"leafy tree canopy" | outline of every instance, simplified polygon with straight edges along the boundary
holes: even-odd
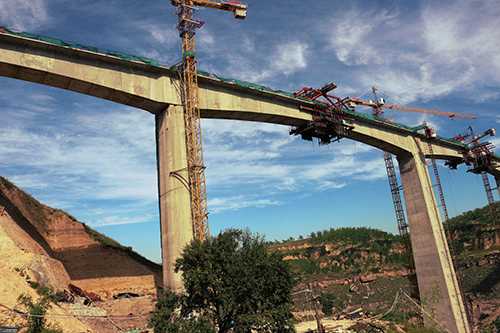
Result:
[[[210,332],[203,323],[210,322],[222,333],[233,331],[245,333],[253,331],[282,333],[295,332],[291,322],[291,295],[294,279],[289,266],[277,252],[268,253],[263,237],[251,234],[248,230],[229,229],[202,242],[195,240],[185,248],[175,264],[175,272],[182,272],[185,294],[175,296],[170,290],[165,294],[171,304],[178,301],[181,305],[180,318],[198,318],[199,332]],[[163,309],[170,316],[168,321],[174,326],[180,321],[171,311]],[[184,332],[176,327],[169,331],[167,326],[162,329],[170,332]]]

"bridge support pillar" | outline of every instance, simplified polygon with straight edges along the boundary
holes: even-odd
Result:
[[[399,165],[414,257],[421,300],[429,302],[433,290],[440,290],[439,302],[435,305],[435,320],[445,325],[447,330],[454,333],[462,333],[469,332],[466,315],[444,231],[425,159],[419,148],[417,154],[408,153],[397,156]],[[426,326],[434,324],[432,318],[424,316]]]
[[[171,106],[166,110],[156,116],[157,160],[161,238],[163,273],[163,282],[165,286],[170,286],[173,291],[181,291],[183,287],[180,273],[175,274],[173,270],[173,264],[180,254],[184,246],[193,240],[193,234],[187,166],[187,152],[185,136],[184,112],[182,106]]]
[[[500,197],[500,174],[496,173],[495,172],[494,176],[496,183],[496,188],[499,194]]]

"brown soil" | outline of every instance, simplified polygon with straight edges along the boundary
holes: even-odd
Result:
[[[106,302],[92,305],[108,312],[122,314],[118,322],[113,323],[108,319],[97,318],[93,319],[76,319],[70,315],[69,310],[64,304],[53,306],[49,313],[69,316],[55,319],[66,332],[112,332],[121,331],[135,327],[146,327],[147,316],[152,309],[151,302],[155,295],[155,286],[162,281],[161,269],[155,269],[138,262],[123,251],[98,243],[87,234],[82,223],[74,221],[64,212],[43,205],[15,187],[7,187],[0,182],[0,209],[5,208],[0,219],[0,324],[22,324],[24,320],[7,309],[16,308],[17,298],[22,294],[30,294],[35,300],[38,296],[27,282],[32,281],[61,290],[68,289],[68,284],[73,283],[86,291],[98,293]],[[126,302],[114,300],[109,296],[122,292],[130,292],[146,295]]]

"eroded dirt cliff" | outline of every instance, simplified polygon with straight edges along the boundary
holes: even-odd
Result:
[[[100,243],[90,236],[84,224],[77,221],[69,214],[42,204],[4,178],[0,178],[0,306],[0,323],[10,322],[17,325],[23,320],[14,316],[7,310],[16,307],[17,299],[21,294],[29,294],[36,300],[37,294],[28,282],[34,282],[61,290],[67,290],[70,282],[88,292],[94,292],[100,295],[107,305],[103,306],[115,312],[131,312],[124,315],[136,312],[146,315],[144,310],[150,306],[140,306],[145,309],[135,311],[133,304],[123,311],[118,309],[123,302],[113,300],[112,295],[127,292],[149,296],[149,305],[156,294],[156,285],[162,282],[161,267],[143,258],[140,263],[130,255],[130,249],[122,249]],[[116,332],[117,327],[109,323],[104,323],[100,320],[79,320],[61,316],[56,320],[64,328],[64,332]],[[51,314],[68,315],[69,308],[56,305],[50,310]],[[147,319],[136,321],[134,325],[145,324]],[[145,302],[142,297],[141,304]]]

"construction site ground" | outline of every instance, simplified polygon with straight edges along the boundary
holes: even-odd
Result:
[[[83,304],[84,299],[77,297],[74,303],[63,303],[53,304],[46,317],[49,321],[57,324],[65,333],[96,332],[100,333],[129,331],[147,326],[148,315],[152,309],[152,301],[155,296],[156,283],[162,279],[157,273],[136,261],[126,254],[97,243],[86,234],[81,223],[71,221],[64,213],[54,214],[55,220],[47,234],[34,228],[29,219],[29,214],[24,212],[18,195],[10,190],[8,198],[2,193],[0,205],[6,208],[0,218],[0,326],[26,326],[26,318],[12,311],[13,309],[24,310],[18,304],[18,297],[23,294],[30,295],[35,301],[39,296],[30,283],[37,282],[43,285],[54,287],[54,292],[58,290],[68,290],[69,282],[86,291],[98,294],[104,300],[88,306]],[[114,300],[113,295],[127,292],[145,296]],[[48,254],[57,253],[62,260],[57,260]]]

